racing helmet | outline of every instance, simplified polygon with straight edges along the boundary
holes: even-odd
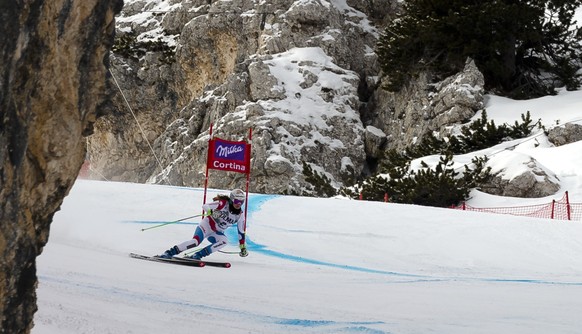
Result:
[[[230,195],[230,199],[231,203],[236,204],[240,204],[242,205],[244,203],[246,196],[244,191],[240,189],[235,189],[231,191]]]

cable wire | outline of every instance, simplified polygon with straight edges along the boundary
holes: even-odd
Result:
[[[109,69],[109,72],[111,75],[121,94],[126,104],[137,124],[143,137],[151,151],[157,163],[161,170],[162,173],[164,169],[152,146],[147,138],[143,129],[137,118],[130,105],[117,80],[111,71]],[[166,181],[166,184],[170,185],[167,181],[167,179],[162,176],[162,180]]]

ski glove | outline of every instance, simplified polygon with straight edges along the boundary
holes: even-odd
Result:
[[[248,252],[245,244],[240,244],[240,251],[239,256],[244,257],[248,256]]]
[[[208,210],[207,212],[207,216],[211,216],[212,218],[216,220],[220,218],[221,216],[221,212],[217,210],[213,211],[214,210]]]

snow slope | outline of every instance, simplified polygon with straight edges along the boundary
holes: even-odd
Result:
[[[193,268],[138,260],[127,257],[129,252],[157,254],[176,243],[191,238],[197,219],[145,231],[143,228],[197,214],[204,195],[200,189],[108,182],[78,180],[53,223],[49,242],[38,260],[38,310],[33,333],[332,333],[579,333],[582,323],[582,223],[518,217],[384,203],[252,194],[249,203],[248,229],[250,254],[247,258],[222,253],[211,255],[215,260],[231,260],[232,268]],[[226,251],[236,251],[234,232]]]

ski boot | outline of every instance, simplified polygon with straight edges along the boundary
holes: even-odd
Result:
[[[210,253],[208,249],[206,248],[203,249],[195,253],[188,257],[195,260],[200,260],[204,257],[208,256]]]
[[[160,255],[157,257],[163,258],[170,259],[175,255],[179,254],[180,252],[180,251],[177,246],[173,246],[173,247],[167,250],[161,255]]]

